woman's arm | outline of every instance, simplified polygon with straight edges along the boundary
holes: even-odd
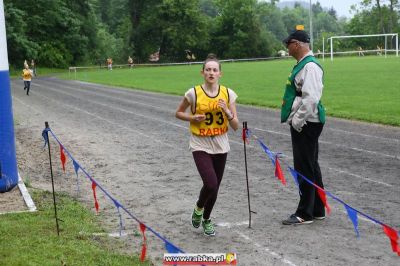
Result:
[[[178,107],[175,114],[176,118],[186,121],[196,122],[200,122],[204,120],[205,120],[205,115],[203,115],[197,114],[193,115],[190,113],[185,112],[190,105],[190,104],[186,98],[184,96]]]
[[[229,108],[230,112],[231,112],[232,116],[229,121],[230,126],[236,131],[239,127],[239,122],[237,114],[236,105],[235,103],[232,103]]]
[[[218,105],[225,113],[229,122],[229,124],[235,131],[238,129],[239,125],[239,121],[237,117],[237,114],[236,107],[235,103],[230,104],[229,108],[228,108],[226,103],[224,100],[220,99],[218,102]]]

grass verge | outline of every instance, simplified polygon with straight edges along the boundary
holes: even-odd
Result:
[[[96,219],[95,215],[91,212],[65,194],[56,194],[58,215],[62,219],[60,236],[57,235],[54,217],[54,211],[52,193],[36,190],[31,193],[39,211],[32,213],[21,213],[7,214],[0,216],[0,264],[12,266],[15,265],[153,265],[149,262],[141,263],[138,257],[127,255],[122,253],[122,244],[119,240],[105,236],[94,235],[94,233],[104,232]]]

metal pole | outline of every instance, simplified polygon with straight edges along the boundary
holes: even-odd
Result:
[[[249,187],[248,176],[247,163],[246,146],[246,138],[247,126],[247,122],[243,122],[243,127],[242,136],[244,147],[245,168],[246,178],[247,190],[248,202],[249,220],[249,228],[251,228],[251,211],[250,198]]]
[[[324,59],[325,49],[325,40],[323,36],[323,52],[322,57],[324,62],[325,57]]]
[[[399,55],[399,47],[398,38],[398,34],[396,34],[396,57],[400,56]]]
[[[313,49],[313,34],[312,19],[312,1],[310,0],[309,12],[309,16],[310,32],[310,47],[312,51]]]
[[[45,133],[47,137],[46,140],[47,140],[49,156],[50,169],[52,185],[53,200],[55,215],[56,224],[57,232],[58,237],[59,235],[59,226],[58,222],[57,209],[55,195],[54,184],[54,180],[52,167],[51,152],[49,139],[48,135],[48,131],[45,132]],[[48,129],[49,129],[49,125],[47,121],[45,123],[45,128]]]
[[[330,40],[331,52],[331,61],[333,61],[333,39],[331,36]]]

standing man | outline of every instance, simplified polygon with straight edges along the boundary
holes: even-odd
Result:
[[[304,27],[297,26],[295,31],[290,34],[283,42],[285,43],[290,55],[295,58],[297,62],[292,71],[287,82],[281,110],[281,122],[287,122],[290,126],[294,163],[294,167],[297,172],[304,176],[317,185],[323,188],[322,178],[320,168],[318,162],[318,151],[319,149],[318,140],[323,128],[325,121],[325,110],[320,101],[323,89],[323,69],[311,51],[309,45],[310,39],[308,34],[304,31]],[[281,222],[285,225],[308,224],[313,222],[313,220],[323,220],[325,217],[325,211],[323,203],[318,195],[317,189],[300,176],[298,176],[299,187],[300,191],[300,200],[296,212]]]

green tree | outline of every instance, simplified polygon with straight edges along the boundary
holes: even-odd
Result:
[[[28,25],[25,19],[27,13],[17,7],[11,2],[4,2],[6,27],[7,38],[8,52],[9,61],[11,65],[22,68],[24,60],[28,60],[31,58],[37,58],[37,52],[39,45],[29,39],[26,33],[27,31]]]
[[[270,36],[265,27],[262,26],[257,12],[257,0],[234,0],[228,1],[220,0],[216,2],[219,9],[219,16],[216,17],[212,34],[212,38],[210,46],[212,50],[216,52],[218,56],[225,58],[241,58],[252,57],[269,56],[272,52]]]
[[[135,52],[136,57],[143,61],[148,59],[149,54],[159,50],[160,54],[161,60],[183,60],[185,57],[185,50],[189,49],[196,54],[204,54],[209,40],[207,28],[207,22],[205,16],[201,15],[200,5],[198,0],[152,0],[148,1],[134,0],[130,0],[130,6],[132,27],[131,44]]]
[[[70,64],[74,64],[85,61],[88,58],[96,43],[95,39],[97,26],[96,27],[95,18],[88,0],[84,1],[74,0],[38,0],[34,1],[12,0],[5,0],[5,12],[7,17],[6,24],[8,30],[10,62],[16,65],[20,65],[21,58],[34,59],[42,66],[66,67]]]

